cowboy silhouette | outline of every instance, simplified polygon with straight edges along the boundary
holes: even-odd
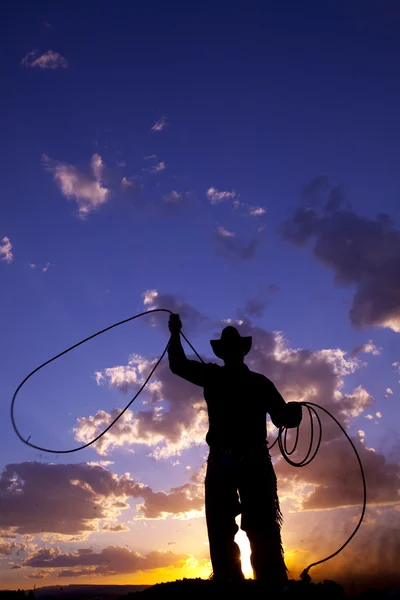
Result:
[[[203,388],[208,411],[209,425],[206,441],[210,448],[205,481],[205,508],[211,560],[213,570],[212,579],[219,581],[244,580],[240,558],[240,550],[234,539],[238,529],[235,519],[241,513],[241,529],[245,531],[249,539],[251,550],[251,562],[255,579],[281,586],[288,580],[281,538],[282,516],[279,505],[276,477],[267,445],[266,416],[268,412],[275,426],[298,427],[302,418],[302,406],[294,402],[286,403],[272,382],[264,375],[251,371],[243,361],[251,348],[252,336],[242,337],[234,326],[229,326],[223,329],[220,339],[209,341],[216,356],[224,361],[224,367],[214,363],[204,363],[187,359],[180,338],[181,323],[179,315],[175,314],[169,318],[170,342],[168,348],[169,364],[172,372],[190,382]]]

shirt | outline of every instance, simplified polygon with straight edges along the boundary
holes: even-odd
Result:
[[[296,416],[290,409],[290,403],[286,403],[270,379],[263,375],[252,371],[244,363],[236,367],[221,366],[215,363],[204,363],[187,358],[179,338],[172,336],[168,350],[169,364],[172,372],[190,382],[203,388],[205,400],[208,408],[209,428],[205,439],[209,446],[215,445],[225,448],[240,448],[265,443],[267,437],[266,424],[266,417],[268,412],[274,425],[278,428],[282,426],[295,427],[299,424],[298,412]]]

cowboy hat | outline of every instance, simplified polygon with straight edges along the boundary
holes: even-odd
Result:
[[[221,338],[217,340],[210,340],[210,343],[215,354],[218,358],[224,359],[224,348],[240,343],[242,347],[245,355],[247,355],[251,348],[252,344],[252,336],[241,336],[236,328],[232,326],[228,326],[223,329],[221,334]]]

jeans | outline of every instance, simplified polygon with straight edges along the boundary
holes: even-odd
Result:
[[[240,558],[240,550],[234,539],[238,529],[235,519],[241,513],[241,529],[245,531],[249,539],[251,550],[251,562],[255,579],[279,585],[287,582],[287,570],[285,566],[280,532],[282,520],[277,492],[277,481],[267,446],[258,446],[243,452],[231,452],[214,447],[210,447],[205,482],[205,496],[206,516],[213,576],[217,579],[243,579]]]

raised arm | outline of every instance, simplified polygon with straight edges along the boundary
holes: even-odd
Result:
[[[271,419],[274,425],[279,428],[283,426],[290,428],[296,427],[301,423],[302,417],[302,407],[300,403],[296,402],[285,402],[285,401],[273,383],[267,378],[265,378],[266,382],[267,401],[268,411],[271,417]]]
[[[185,354],[180,337],[180,332],[182,324],[178,315],[171,314],[169,321],[169,328],[171,335],[168,350],[169,365],[172,372],[173,373],[198,386],[204,387],[205,377],[206,364],[198,361],[188,359]]]

